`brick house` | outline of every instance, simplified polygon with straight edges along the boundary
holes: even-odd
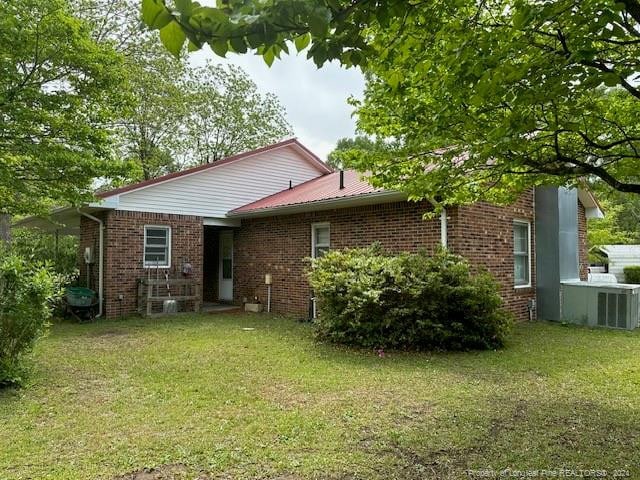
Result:
[[[522,320],[536,315],[536,301],[556,279],[587,279],[586,217],[603,215],[590,192],[550,187],[531,189],[510,206],[497,206],[482,202],[473,205],[447,209],[437,218],[422,216],[433,207],[427,202],[410,202],[402,193],[373,188],[354,171],[334,172],[294,138],[217,162],[103,193],[99,202],[77,209],[58,209],[49,220],[30,218],[19,224],[51,229],[51,220],[59,228],[79,233],[81,278],[101,295],[102,315],[111,318],[136,312],[139,280],[162,272],[178,278],[187,266],[198,288],[197,297],[204,301],[240,304],[256,297],[266,300],[265,274],[272,274],[272,312],[308,316],[311,293],[305,278],[306,258],[322,254],[324,249],[366,246],[377,241],[390,251],[432,251],[441,245],[469,259],[472,264],[486,267],[498,280],[506,307]],[[569,246],[573,253],[558,260],[560,245]],[[88,249],[94,253],[94,264],[84,262],[82,255]],[[538,230],[544,231],[544,250],[539,245]]]

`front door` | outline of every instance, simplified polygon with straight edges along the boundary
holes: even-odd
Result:
[[[233,231],[221,231],[219,235],[219,300],[224,301],[233,301]]]

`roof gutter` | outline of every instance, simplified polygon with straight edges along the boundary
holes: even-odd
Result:
[[[81,215],[99,224],[99,251],[98,296],[98,313],[96,318],[101,317],[103,313],[103,285],[104,247],[104,222],[100,219],[90,214],[83,212],[78,207],[77,212]]]
[[[303,203],[292,204],[246,211],[231,211],[226,214],[227,217],[240,218],[252,218],[291,214],[313,211],[325,210],[378,204],[406,200],[408,196],[402,192],[392,191],[382,191],[344,197],[340,197]]]

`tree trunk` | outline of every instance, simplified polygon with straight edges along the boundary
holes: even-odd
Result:
[[[11,215],[3,213],[0,213],[0,241],[8,245],[11,241]]]

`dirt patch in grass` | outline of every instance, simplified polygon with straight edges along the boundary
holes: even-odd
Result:
[[[260,396],[264,399],[278,406],[278,408],[285,410],[301,408],[308,404],[310,400],[310,395],[299,391],[291,385],[283,383],[271,383],[263,386],[260,390]]]
[[[375,456],[386,456],[394,459],[395,471],[401,472],[401,477],[408,480],[462,478],[463,473],[475,459],[483,457],[501,437],[517,430],[520,423],[526,419],[527,412],[530,407],[527,402],[519,400],[504,410],[503,414],[494,416],[487,424],[485,432],[468,445],[434,447],[427,444],[411,446],[400,442],[382,432],[376,432],[368,427],[362,429],[358,447],[364,451]],[[410,404],[394,414],[396,428],[406,428],[412,430],[424,428],[426,417],[432,414],[433,408],[428,403]]]
[[[185,464],[169,464],[151,468],[146,468],[116,477],[112,480],[233,480],[237,477],[231,473],[221,473],[220,475],[212,476],[202,472],[198,474],[193,472]],[[255,477],[266,480],[302,480],[303,477],[293,474],[285,473],[273,476],[261,477]],[[330,479],[335,477],[326,477]]]
[[[89,333],[87,336],[95,338],[105,338],[125,336],[129,335],[130,333],[129,331],[122,329],[110,329],[108,330],[99,330]]]
[[[189,473],[187,466],[183,464],[171,464],[150,468],[144,468],[140,470],[122,475],[114,478],[114,480],[186,480]],[[209,477],[199,475],[198,480],[208,480]]]

